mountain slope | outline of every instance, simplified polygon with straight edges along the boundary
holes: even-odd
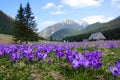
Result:
[[[67,36],[76,35],[80,33],[80,31],[75,29],[69,28],[66,28],[62,29],[58,31],[57,31],[51,35],[52,38],[57,39],[61,39]]]
[[[69,19],[61,22],[48,27],[42,31],[41,31],[40,35],[44,37],[49,37],[54,33],[57,31],[58,31],[62,29],[69,28],[79,30],[83,29],[83,26],[82,26],[75,22]]]
[[[82,32],[87,33],[89,33],[94,32],[92,33],[97,32],[101,31],[101,32],[114,29],[117,28],[119,28],[120,26],[120,17],[118,17],[106,23],[96,23],[89,26],[82,31]]]
[[[96,22],[96,23],[90,25],[81,31],[81,33],[85,33],[95,31],[97,29],[98,29],[99,26],[100,28],[103,23]]]
[[[14,23],[14,19],[10,17],[2,11],[0,9],[0,33],[5,34],[12,34],[12,28]]]
[[[81,32],[83,33],[78,34],[80,35],[71,36],[64,38],[64,40],[75,41],[82,41],[84,39],[88,39],[91,34],[98,32],[102,32],[102,33],[106,38],[108,40],[116,40],[120,39],[120,17],[118,17],[106,23],[101,23],[103,24],[99,23],[96,23],[89,26],[85,29]]]
[[[88,27],[90,25],[85,21],[81,20],[77,23],[81,26],[82,26],[82,29],[84,29]]]
[[[0,44],[10,44],[15,42],[11,39],[13,39],[11,35],[1,34],[0,35]]]

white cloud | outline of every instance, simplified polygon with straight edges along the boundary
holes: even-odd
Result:
[[[115,18],[113,17],[105,17],[102,15],[98,15],[94,16],[91,16],[83,18],[81,19],[89,23],[90,24],[96,23],[97,22],[101,22],[102,23],[107,22]]]
[[[55,7],[55,4],[50,2],[46,4],[43,8],[43,9],[47,9],[50,8]]]
[[[45,21],[40,24],[43,26],[50,26],[56,23],[56,21]]]
[[[120,0],[111,0],[112,5],[120,8]]]
[[[90,6],[100,6],[103,1],[104,0],[61,0],[62,3],[68,5],[72,7],[79,8],[87,7]]]
[[[57,9],[59,9],[63,8],[63,5],[60,5],[56,6]]]
[[[64,11],[56,10],[58,11],[54,11],[50,12],[50,14],[55,15],[66,14],[66,12]]]
[[[59,9],[63,8],[63,5],[59,4],[61,5],[55,5],[54,3],[50,2],[46,4],[42,9],[46,9],[53,8]]]

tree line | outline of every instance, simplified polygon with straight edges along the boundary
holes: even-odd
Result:
[[[63,38],[63,40],[68,40],[72,42],[75,41],[82,41],[84,39],[88,39],[89,38],[91,34],[98,32],[101,32],[106,38],[106,40],[120,40],[120,16],[115,19],[107,23],[103,23],[101,24],[99,23],[89,26],[85,31],[78,35],[70,36]]]
[[[106,37],[106,40],[120,40],[120,27],[112,29],[103,31],[100,32]],[[89,32],[91,33],[85,33],[77,35],[71,36],[66,37],[61,40],[68,40],[70,42],[74,42],[75,41],[76,42],[83,41],[83,39],[88,39],[89,38],[92,33],[93,35],[93,32]]]
[[[20,6],[17,12],[17,14],[15,18],[15,21],[13,29],[13,35],[14,41],[17,41],[15,42],[19,41],[21,45],[23,42],[26,42],[27,45],[28,41],[38,41],[40,37],[39,36],[37,32],[37,30],[38,30],[36,26],[37,26],[34,15],[33,15],[29,2],[28,2],[26,6],[27,7],[23,7],[21,3]]]

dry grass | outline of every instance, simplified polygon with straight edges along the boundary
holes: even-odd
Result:
[[[12,36],[13,35],[0,34],[0,44],[13,44],[15,42],[11,39],[13,39]],[[27,42],[30,44],[42,44],[47,43],[45,44],[50,43],[59,43],[54,41],[53,42],[51,41],[41,40],[38,42]],[[25,44],[25,42],[22,43]],[[17,43],[19,43],[18,41]]]
[[[10,35],[0,34],[0,44],[12,44],[13,43],[12,36]]]

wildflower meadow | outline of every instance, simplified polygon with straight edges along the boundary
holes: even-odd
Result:
[[[82,42],[62,43],[57,43],[37,44],[21,44],[23,45],[17,44],[0,44],[0,80],[120,80],[120,41],[94,41],[90,42]]]

